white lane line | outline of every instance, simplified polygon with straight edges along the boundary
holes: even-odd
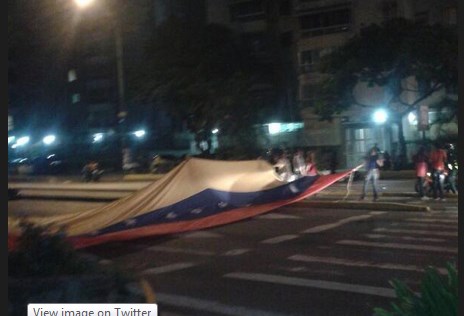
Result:
[[[299,278],[276,275],[256,273],[248,273],[236,272],[224,275],[224,277],[238,279],[279,284],[298,286],[321,289],[364,294],[381,296],[390,298],[395,297],[395,293],[393,289],[389,288],[343,283],[330,281]]]
[[[361,215],[357,216],[354,216],[343,219],[336,222],[322,225],[313,227],[306,230],[301,233],[318,233],[320,232],[329,230],[351,222],[360,221],[372,217],[372,215]]]
[[[301,217],[293,215],[284,214],[272,213],[268,213],[270,214],[266,214],[258,216],[257,217],[257,218],[262,219],[301,219]]]
[[[374,215],[379,215],[387,213],[386,211],[372,211],[370,212],[369,213],[369,214]]]
[[[377,228],[372,231],[376,232],[380,232],[401,233],[410,234],[429,235],[433,236],[452,237],[457,237],[459,233],[449,232],[443,232],[427,230],[420,230],[400,229],[393,229],[381,228]]]
[[[216,233],[209,232],[203,231],[197,231],[199,232],[185,233],[186,234],[182,235],[182,238],[219,238],[223,237],[223,235]]]
[[[270,244],[276,244],[281,242],[290,240],[295,239],[299,237],[299,235],[281,235],[283,236],[279,236],[271,238],[261,241],[261,243]]]
[[[419,227],[434,228],[445,229],[453,231],[455,231],[458,229],[457,224],[457,223],[453,225],[445,224],[422,223],[416,223],[410,222],[412,223],[392,223],[391,226],[402,226],[415,227]]]
[[[416,250],[429,251],[438,252],[453,253],[457,253],[458,249],[454,247],[433,246],[421,245],[411,244],[389,243],[373,242],[369,242],[357,240],[340,240],[335,243],[342,245],[362,246],[382,248],[403,249]]]
[[[343,259],[332,257],[324,257],[301,255],[297,254],[289,257],[289,260],[305,262],[311,262],[340,265],[355,267],[367,267],[383,269],[396,270],[402,270],[411,271],[424,272],[424,269],[414,265],[408,265],[388,263],[377,263],[365,261],[357,260],[353,260]],[[447,274],[446,268],[436,268],[442,274]]]
[[[206,313],[236,316],[237,315],[245,315],[268,316],[285,316],[286,314],[277,313],[268,311],[253,309],[241,306],[224,304],[217,301],[206,300],[186,296],[163,293],[156,293],[156,300],[158,305],[162,307],[164,305],[181,307]]]
[[[211,256],[216,254],[214,252],[204,251],[195,250],[183,249],[167,247],[159,246],[153,246],[148,248],[147,249],[147,250],[152,251],[164,252],[173,253],[180,253],[198,255],[207,256]]]
[[[417,222],[432,223],[449,223],[456,224],[458,223],[457,219],[448,219],[422,218],[408,218],[407,221]]]
[[[224,256],[234,256],[241,255],[250,251],[252,249],[233,249],[221,254]]]
[[[188,262],[184,262],[186,263],[178,263],[147,269],[141,272],[144,275],[161,274],[185,269],[195,266],[196,264]]]
[[[433,242],[443,242],[447,241],[445,239],[437,238],[423,238],[419,237],[403,236],[392,236],[380,234],[364,234],[365,237],[372,239],[388,238],[392,238],[410,241],[414,241]]]

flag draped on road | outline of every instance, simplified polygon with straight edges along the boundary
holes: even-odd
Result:
[[[189,158],[157,181],[130,195],[103,206],[75,214],[67,214],[38,218],[30,217],[26,220],[36,224],[50,227],[55,230],[63,229],[71,242],[78,248],[119,240],[127,240],[149,236],[171,234],[223,225],[261,214],[308,197],[322,190],[328,186],[352,173],[355,169],[328,175],[306,176],[291,182],[280,181],[271,164],[262,160],[240,161],[222,161],[193,158]],[[20,232],[19,225],[20,219],[9,217],[9,243],[15,239]]]

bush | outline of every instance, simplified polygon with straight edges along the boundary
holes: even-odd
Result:
[[[395,290],[397,297],[397,301],[391,303],[392,311],[388,311],[381,308],[374,308],[374,316],[457,316],[458,304],[458,273],[455,264],[447,262],[447,269],[448,273],[446,277],[441,276],[435,267],[430,267],[427,268],[420,287],[420,293],[416,294],[404,282],[394,279],[390,283]]]
[[[144,291],[138,279],[120,271],[113,266],[100,264],[96,258],[84,253],[77,252],[67,240],[63,231],[52,232],[46,227],[37,226],[23,221],[21,225],[22,233],[15,244],[15,248],[8,252],[8,265],[9,269],[8,288],[9,311],[8,316],[25,315],[28,303],[145,303],[146,299]]]

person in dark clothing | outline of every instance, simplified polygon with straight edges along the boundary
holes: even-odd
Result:
[[[445,174],[444,176],[445,168],[445,163],[447,160],[447,152],[442,148],[440,144],[436,143],[434,147],[430,154],[430,162],[432,170],[432,180],[433,196],[435,200],[445,200],[443,191]]]
[[[366,194],[367,186],[369,182],[372,182],[373,196],[374,201],[378,200],[378,181],[380,173],[379,172],[379,167],[383,166],[383,159],[379,155],[378,147],[376,145],[370,149],[368,154],[365,159],[365,165],[366,173],[364,181],[362,193],[359,199],[364,201]]]

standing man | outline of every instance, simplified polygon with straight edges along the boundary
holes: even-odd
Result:
[[[443,187],[444,182],[445,162],[447,159],[447,155],[446,151],[442,148],[439,143],[436,143],[433,149],[430,154],[430,161],[432,172],[432,180],[433,196],[435,200],[444,200]]]
[[[365,199],[368,182],[372,182],[373,196],[373,201],[378,201],[378,187],[379,171],[379,167],[383,166],[383,159],[381,159],[379,155],[379,151],[376,145],[370,149],[365,159],[365,165],[366,173],[363,186],[363,190],[359,200],[363,200]]]

